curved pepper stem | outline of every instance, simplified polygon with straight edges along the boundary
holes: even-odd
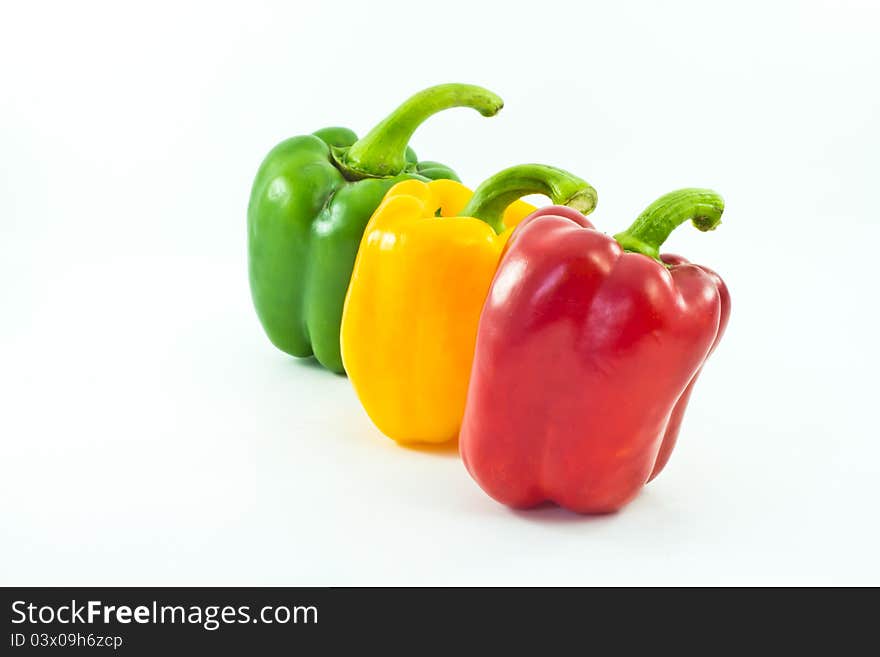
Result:
[[[385,177],[399,175],[407,165],[406,153],[408,144],[415,130],[428,118],[438,112],[455,107],[471,107],[484,116],[493,116],[504,106],[501,98],[484,88],[473,85],[451,83],[430,87],[412,96],[362,138],[345,151],[337,154],[338,164],[353,177]]]
[[[542,164],[525,164],[507,168],[485,180],[476,190],[460,215],[479,218],[488,224],[499,234],[504,230],[503,217],[506,208],[521,197],[533,194],[541,194],[547,196],[555,204],[568,206],[588,215],[595,207],[597,202],[597,194],[593,187],[583,180],[564,170]]]
[[[697,229],[703,232],[713,230],[721,223],[721,218],[724,208],[724,202],[720,195],[710,189],[686,188],[672,192],[661,197],[648,206],[628,229],[615,235],[614,239],[627,251],[640,253],[655,259],[660,260],[659,249],[674,229],[689,219]]]

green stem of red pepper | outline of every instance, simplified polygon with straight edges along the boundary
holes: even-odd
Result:
[[[428,118],[434,114],[453,107],[471,107],[484,116],[493,116],[504,106],[501,98],[484,88],[473,85],[451,83],[431,87],[412,96],[362,138],[347,149],[338,149],[333,153],[342,170],[351,178],[383,177],[395,176],[404,171],[407,165],[406,156],[407,146],[416,129]]]
[[[627,251],[640,253],[655,259],[660,260],[659,249],[675,228],[687,221],[691,221],[696,228],[703,232],[713,230],[721,223],[721,218],[724,208],[724,202],[720,195],[709,189],[685,188],[662,196],[645,209],[628,229],[615,235],[614,239]]]
[[[597,201],[597,195],[593,187],[583,180],[566,171],[545,165],[537,164],[525,164],[508,168],[490,177],[478,187],[465,207],[461,212],[461,216],[475,217],[487,223],[499,234],[504,230],[503,215],[508,206],[522,197],[532,194],[541,194],[547,196],[555,204],[565,205],[587,214],[595,208]]]

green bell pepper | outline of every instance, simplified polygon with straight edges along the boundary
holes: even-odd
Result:
[[[281,350],[296,357],[314,356],[323,366],[338,373],[344,371],[340,351],[340,326],[344,300],[364,228],[388,189],[403,179],[459,179],[451,169],[437,162],[419,161],[408,143],[416,128],[431,115],[451,107],[470,107],[489,117],[497,113],[503,104],[500,98],[479,86],[444,83],[415,94],[360,140],[348,128],[327,128],[280,142],[263,160],[253,184],[248,209],[248,249],[250,288],[256,312],[270,341]]]

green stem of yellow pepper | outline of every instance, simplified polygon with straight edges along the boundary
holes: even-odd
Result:
[[[597,195],[593,187],[583,180],[564,170],[542,164],[525,164],[511,167],[492,176],[483,182],[475,191],[470,200],[460,214],[480,219],[488,224],[499,234],[504,230],[503,215],[508,206],[522,197],[532,194],[541,194],[547,196],[555,204],[566,205],[587,215],[596,207]]]

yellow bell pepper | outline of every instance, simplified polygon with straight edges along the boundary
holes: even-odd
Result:
[[[524,195],[544,193],[555,203],[565,204],[587,213],[595,206],[596,196],[592,186],[564,171],[541,165],[523,165],[507,169],[485,181],[474,193],[454,180],[402,181],[390,189],[365,228],[346,297],[341,326],[341,349],[344,366],[357,394],[372,421],[386,435],[399,442],[441,443],[457,438],[464,409],[480,313],[505,244],[513,228],[536,208],[518,199]]]

